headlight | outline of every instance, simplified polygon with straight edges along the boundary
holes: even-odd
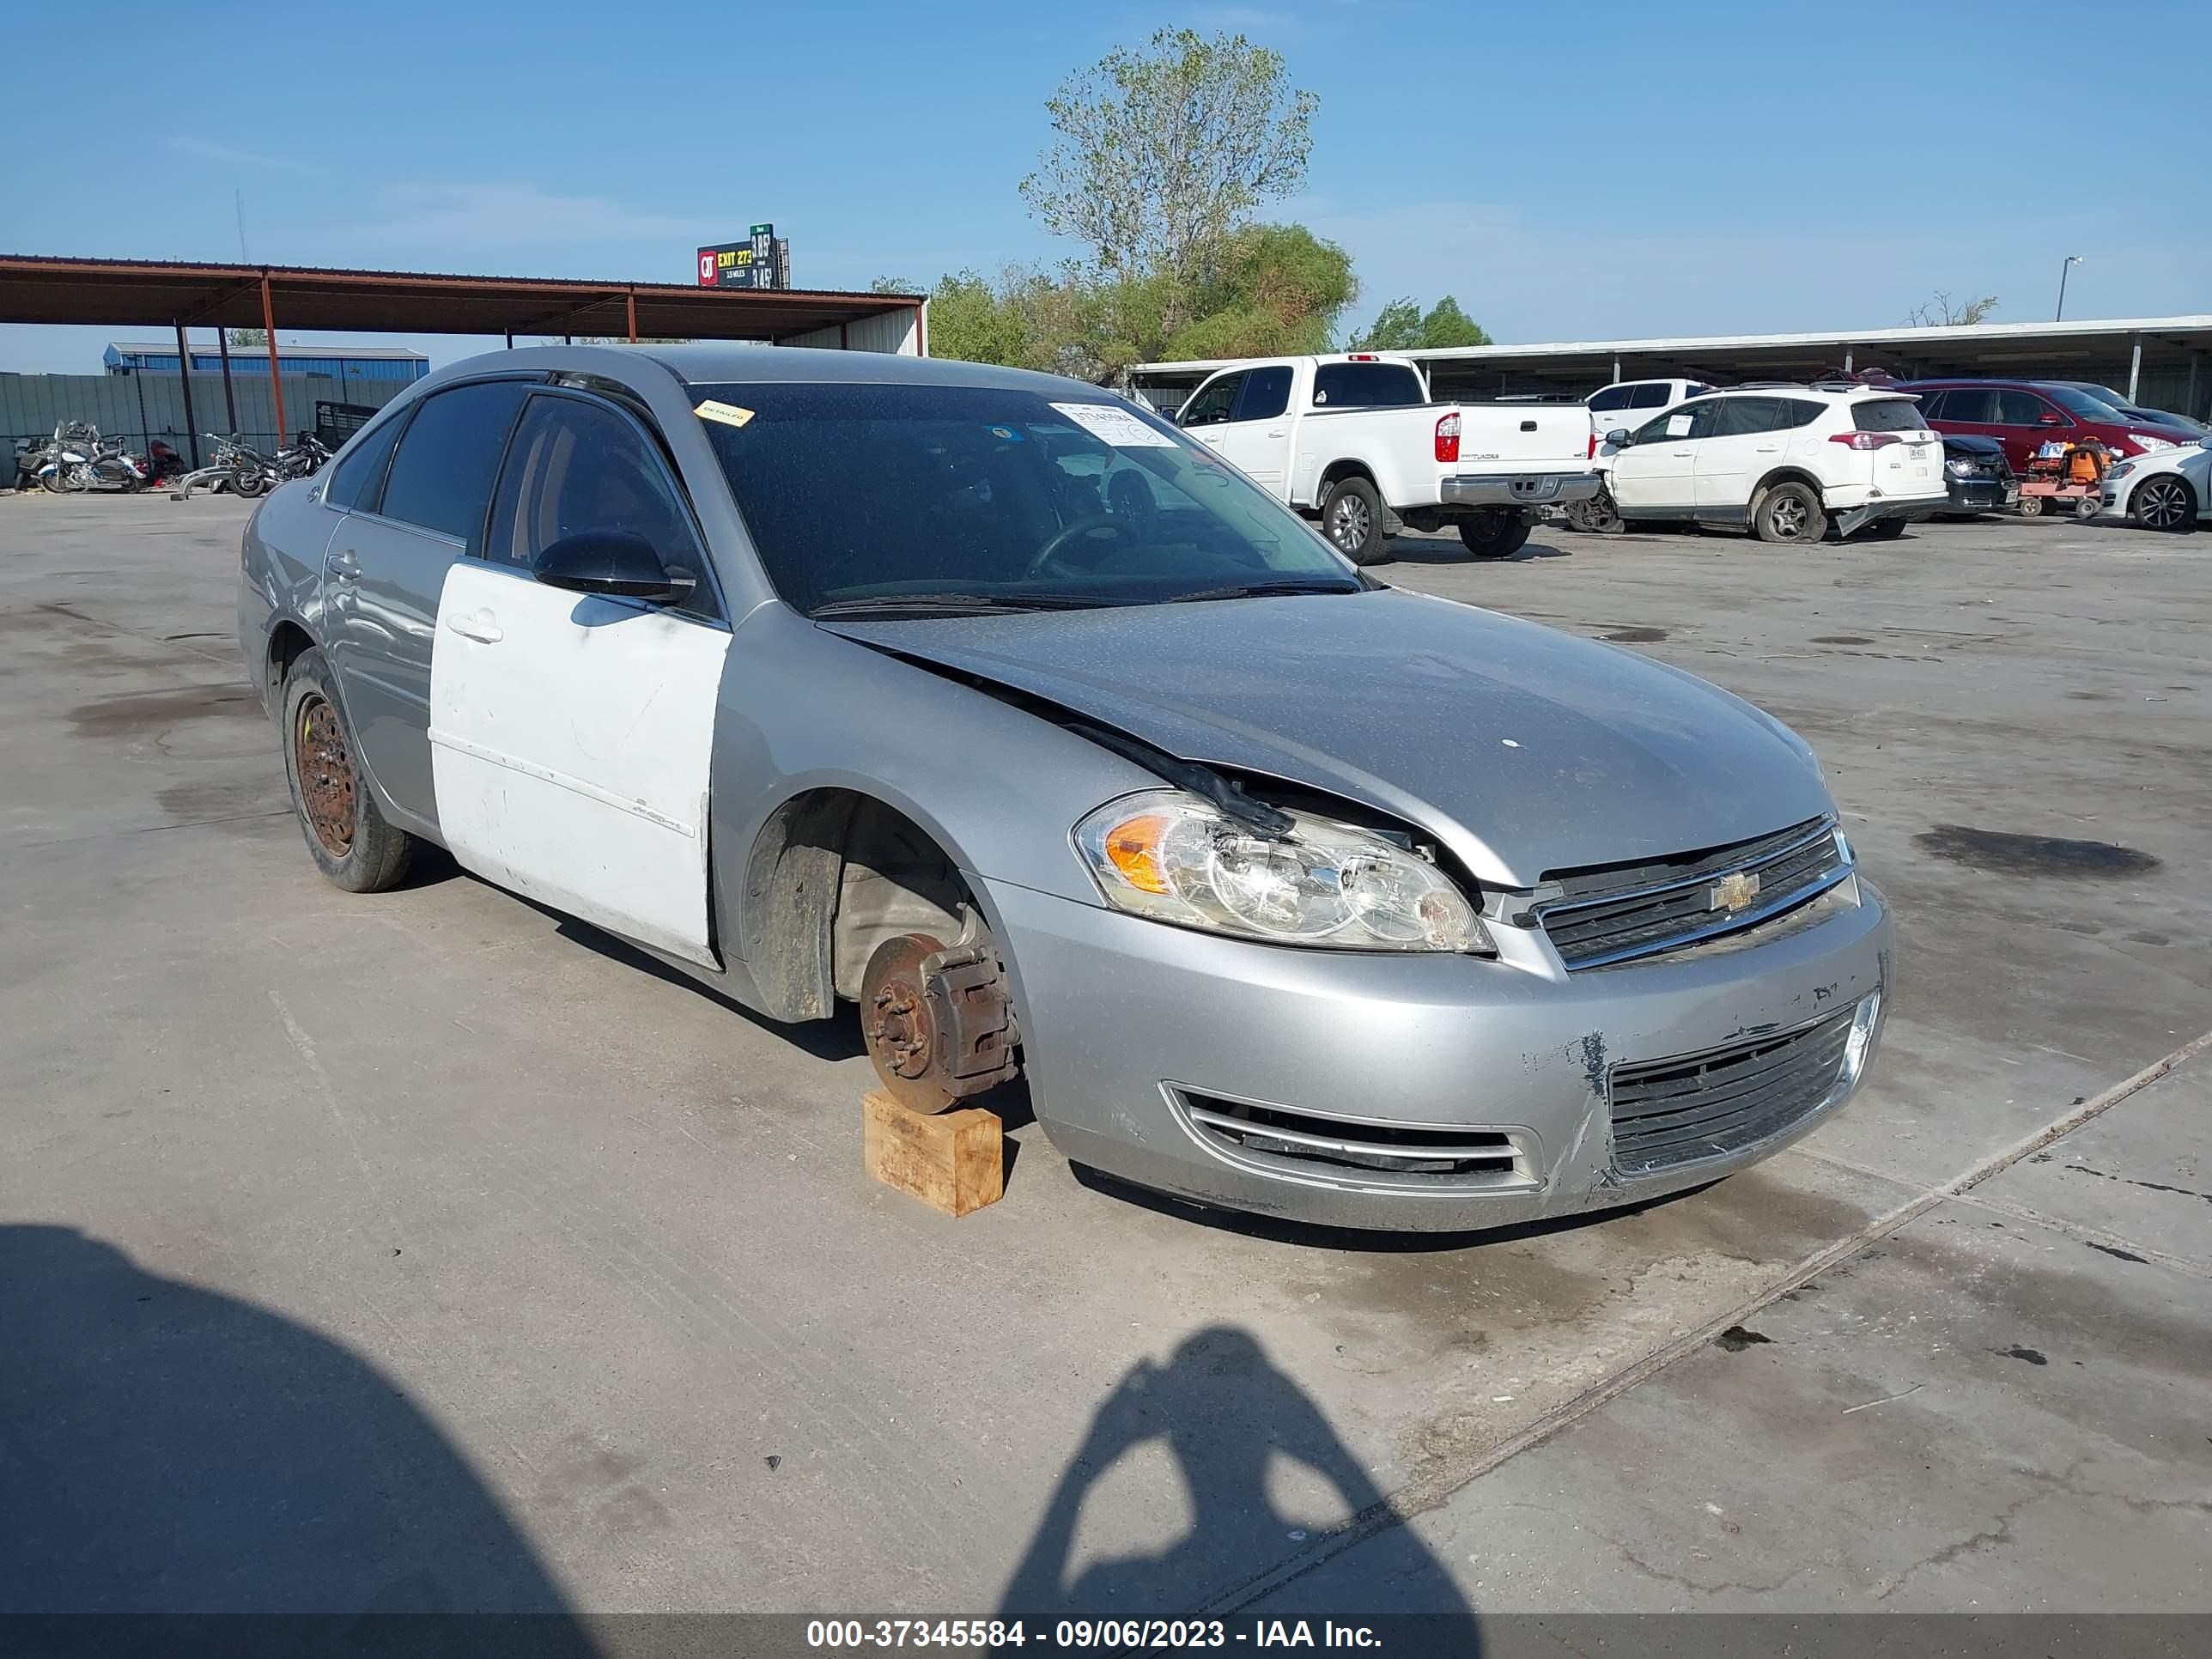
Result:
[[[2128,435],[2129,440],[2145,453],[2154,453],[2179,447],[2167,439],[2151,434],[2131,432]]]
[[[1109,904],[1152,919],[1280,944],[1352,950],[1494,953],[1494,944],[1465,895],[1433,864],[1371,832],[1300,812],[1291,812],[1292,829],[1282,837],[1266,836],[1231,820],[1207,801],[1179,791],[1158,791],[1123,798],[1091,813],[1076,827],[1075,839]]]
[[[1972,461],[1961,459],[1954,459],[1945,461],[1945,471],[1952,476],[1963,478],[1974,476],[1978,469],[1976,464]]]
[[[2119,461],[2109,469],[2106,476],[2108,480],[2117,480],[2125,476],[2134,470],[2136,464],[2133,459]]]

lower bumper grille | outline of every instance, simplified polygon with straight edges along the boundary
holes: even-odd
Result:
[[[1742,1150],[1784,1132],[1823,1104],[1856,1074],[1879,1002],[1870,996],[1863,1003],[1795,1030],[1689,1055],[1617,1066],[1609,1078],[1615,1169],[1632,1178]]]
[[[1169,1091],[1200,1145],[1228,1160],[1275,1175],[1348,1178],[1412,1187],[1511,1191],[1537,1185],[1531,1158],[1513,1136],[1503,1131],[1389,1124],[1319,1115],[1178,1090]]]

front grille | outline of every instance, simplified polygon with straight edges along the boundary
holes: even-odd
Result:
[[[1231,1161],[1274,1174],[1364,1177],[1393,1184],[1512,1190],[1536,1184],[1532,1164],[1510,1133],[1494,1130],[1399,1125],[1329,1117],[1173,1089],[1170,1093],[1201,1146]]]
[[[1567,873],[1558,879],[1559,896],[1540,901],[1534,914],[1570,970],[1596,968],[1681,947],[1759,924],[1796,908],[1843,879],[1850,870],[1832,823],[1816,818],[1772,835],[1709,851],[1648,862]],[[1755,878],[1755,896],[1743,896]]]
[[[1847,1007],[1833,1015],[1793,1030],[1691,1055],[1617,1066],[1608,1078],[1615,1168],[1623,1176],[1638,1176],[1743,1149],[1782,1132],[1819,1107],[1844,1079],[1856,1009]]]

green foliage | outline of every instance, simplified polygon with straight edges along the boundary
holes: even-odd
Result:
[[[1051,231],[1088,244],[1099,275],[1117,284],[1169,275],[1194,282],[1207,276],[1222,243],[1264,202],[1293,193],[1304,177],[1316,96],[1291,88],[1282,57],[1234,34],[1205,38],[1188,29],[1157,32],[1143,53],[1120,48],[1066,81],[1047,106],[1059,139],[1019,188],[1033,213]],[[1180,322],[1170,292],[1170,321]]]
[[[1160,361],[1316,353],[1328,350],[1338,317],[1356,295],[1358,286],[1347,251],[1298,225],[1254,225],[1235,233],[1223,250],[1214,276],[1195,291],[1197,319],[1178,329],[1158,349]]]
[[[1446,295],[1424,316],[1414,300],[1402,297],[1386,305],[1369,328],[1353,337],[1347,349],[1360,350],[1402,350],[1492,344],[1488,334],[1466,315],[1453,295]]]
[[[238,327],[228,330],[227,335],[228,346],[234,349],[243,348],[265,349],[268,343],[268,336],[265,330],[256,327]]]
[[[919,295],[924,292],[922,286],[896,276],[880,275],[871,281],[868,291],[874,294],[907,295]]]

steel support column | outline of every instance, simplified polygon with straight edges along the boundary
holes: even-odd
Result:
[[[638,334],[635,289],[627,292],[626,298],[628,342],[634,344],[638,343]]]
[[[228,343],[228,329],[218,325],[216,329],[224,389],[228,432],[235,435],[239,428],[234,398],[231,363]]]
[[[271,284],[265,268],[260,278],[260,290],[276,429],[275,447],[283,448],[286,441],[287,423],[281,381],[281,373],[274,319]]]
[[[2136,404],[2137,399],[2142,349],[2142,337],[2140,331],[2130,334],[2130,365],[2127,394],[2130,404]]]
[[[183,322],[178,319],[173,325],[179,359],[180,380],[192,467],[198,469],[202,464],[199,435],[191,386],[191,359]]]

